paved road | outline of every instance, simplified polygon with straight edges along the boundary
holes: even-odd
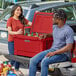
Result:
[[[29,70],[27,69],[21,68],[19,69],[23,72],[24,76],[29,76]],[[41,74],[42,73],[38,72],[37,71],[36,76],[41,76]],[[47,75],[50,76],[52,75]]]
[[[6,44],[0,43],[0,54],[8,54],[8,45]]]
[[[29,70],[27,69],[21,68],[19,69],[23,72],[24,76],[29,76]],[[40,76],[41,73],[39,72],[37,72],[36,76]],[[49,75],[48,74],[48,76],[49,76]]]

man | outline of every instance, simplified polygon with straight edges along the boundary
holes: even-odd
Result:
[[[55,25],[53,25],[53,35],[52,33],[53,37],[53,43],[52,47],[48,50],[46,50],[38,54],[32,58],[31,58],[30,62],[29,71],[29,76],[36,76],[37,67],[38,63],[42,62],[41,63],[41,76],[47,76],[48,74],[48,70],[49,64],[60,62],[66,61],[70,59],[70,51],[72,47],[74,39],[73,40],[73,35],[74,35],[73,31],[70,26],[69,27],[66,23],[65,25],[65,22],[67,18],[66,14],[64,10],[60,9],[61,10],[56,10],[54,13],[53,17],[53,21]]]

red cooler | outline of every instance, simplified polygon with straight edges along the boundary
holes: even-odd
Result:
[[[32,57],[38,53],[47,49],[51,48],[52,42],[53,42],[53,38],[52,37],[43,39],[40,40],[39,37],[30,36],[24,35],[16,35],[14,38],[14,53],[15,55],[19,55],[23,56]],[[47,34],[52,33],[53,29],[52,28],[53,23],[52,19],[53,17],[53,13],[48,13],[40,12],[36,12],[34,15],[33,22],[32,23],[32,27],[30,32],[33,33],[31,32],[36,33],[40,34],[38,35],[45,33],[49,33]]]
[[[76,40],[74,41],[73,52],[72,59],[72,63],[76,63]]]

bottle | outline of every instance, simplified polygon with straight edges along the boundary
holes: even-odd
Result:
[[[32,35],[28,33],[27,37],[28,36],[30,36]]]
[[[6,60],[4,63],[4,67],[6,67],[8,63]]]
[[[2,61],[0,61],[0,73],[4,72],[3,71],[4,66]],[[0,75],[1,76],[1,73]]]
[[[26,32],[23,34],[26,35]]]
[[[30,25],[25,25],[28,26]]]
[[[39,36],[37,32],[36,33],[37,38]]]
[[[12,70],[14,73],[15,67],[13,65],[11,68],[11,72]]]
[[[2,74],[5,75],[6,75],[7,71],[8,73],[9,68],[8,67],[4,67],[3,70]]]
[[[3,75],[6,75],[10,69],[9,65],[8,67],[8,62],[6,60],[4,63],[3,73],[2,71]]]
[[[8,69],[11,70],[12,68],[12,64],[11,66],[10,61],[7,65]]]
[[[33,36],[33,32],[32,31],[31,36]]]
[[[11,71],[15,72],[13,73],[16,74],[16,71],[14,66],[12,66]]]
[[[4,66],[4,65],[2,61],[0,61],[0,64],[3,68]]]

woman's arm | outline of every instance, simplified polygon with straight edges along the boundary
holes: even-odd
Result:
[[[11,35],[23,34],[21,33],[23,33],[22,29],[20,29],[16,32],[12,31],[12,28],[10,27],[6,28],[8,29],[8,33]]]

